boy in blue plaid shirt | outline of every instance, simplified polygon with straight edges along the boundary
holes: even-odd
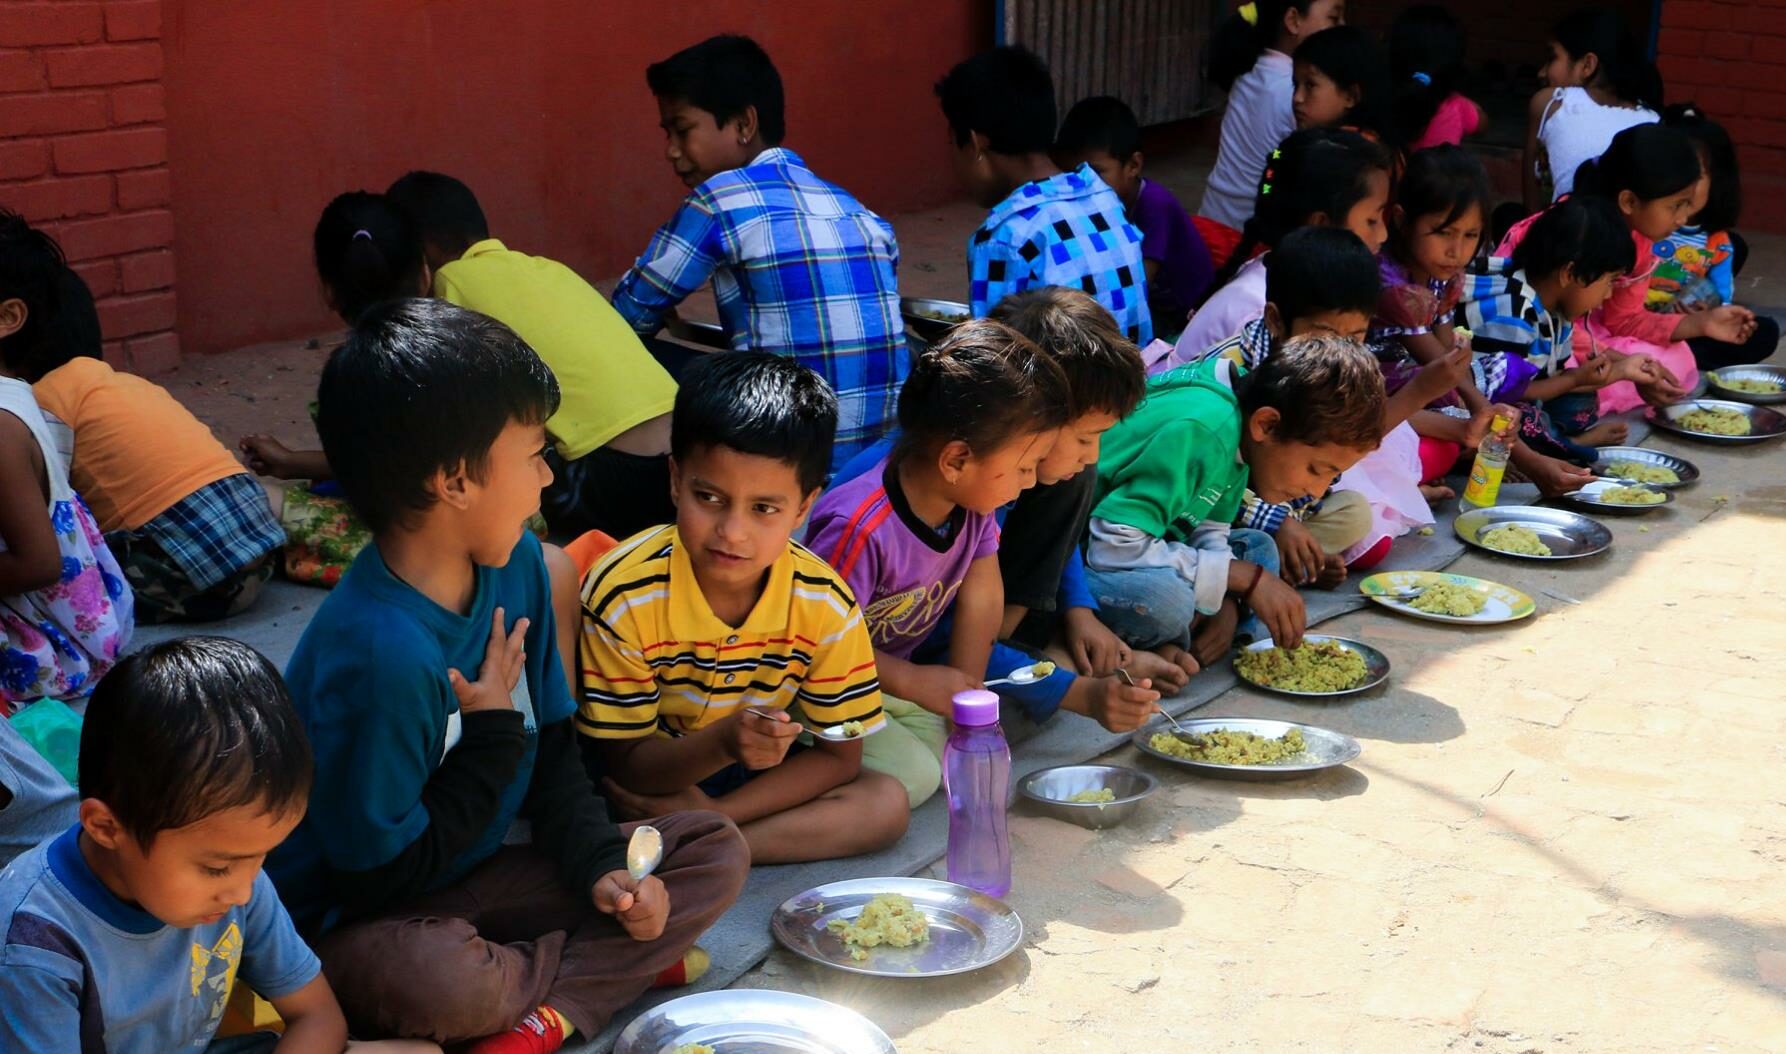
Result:
[[[717,36],[648,67],[646,80],[658,102],[666,158],[691,192],[616,288],[612,306],[640,333],[648,336],[676,322],[675,307],[711,279],[722,324],[733,347],[787,355],[822,375],[838,396],[839,418],[833,468],[881,437],[893,423],[897,396],[909,367],[896,283],[897,245],[893,227],[842,189],[815,176],[798,155],[780,146],[784,132],[782,85],[777,71],[760,46],[745,36]]]
[[[1040,286],[1060,286],[1081,290],[1098,300],[1114,317],[1128,339],[1143,347],[1153,339],[1140,230],[1129,222],[1120,198],[1085,164],[1063,173],[1048,156],[1057,124],[1052,80],[1042,60],[1024,49],[1006,46],[992,49],[959,64],[934,88],[951,129],[957,174],[976,200],[991,211],[969,240],[970,308],[978,318],[1007,295]]]

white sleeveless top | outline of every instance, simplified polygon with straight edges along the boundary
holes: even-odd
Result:
[[[1577,87],[1557,88],[1540,121],[1537,138],[1544,148],[1553,185],[1553,201],[1572,191],[1576,173],[1582,163],[1602,156],[1618,133],[1635,126],[1659,121],[1656,112],[1643,107],[1605,106],[1595,102],[1585,89]]]

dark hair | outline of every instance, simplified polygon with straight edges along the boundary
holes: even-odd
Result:
[[[463,468],[475,479],[481,478],[491,446],[510,423],[542,423],[558,408],[559,388],[551,372],[525,342],[499,321],[439,300],[414,298],[378,304],[363,316],[348,340],[329,357],[319,384],[316,424],[328,462],[355,511],[374,533],[405,526],[435,502],[426,485],[435,473]]]
[[[958,146],[966,146],[975,131],[987,136],[987,149],[999,154],[1016,155],[1044,152],[1053,144],[1057,115],[1052,79],[1042,58],[1018,46],[1001,46],[980,53],[956,65],[933,88]]]
[[[827,479],[839,413],[836,396],[818,373],[791,360],[768,352],[731,352],[702,355],[681,376],[672,414],[672,455],[680,461],[698,447],[723,446],[742,453],[771,458],[794,466],[803,495],[822,487]]]
[[[1311,66],[1329,78],[1341,89],[1355,92],[1359,99],[1341,120],[1342,125],[1373,133],[1381,140],[1392,145],[1399,145],[1400,140],[1389,114],[1391,91],[1384,58],[1372,35],[1358,26],[1338,25],[1315,33],[1300,44],[1293,57],[1295,63]]]
[[[1284,342],[1255,369],[1235,381],[1235,391],[1245,421],[1261,408],[1277,409],[1280,419],[1274,440],[1314,445],[1333,444],[1353,449],[1375,449],[1381,441],[1385,394],[1381,373],[1373,354],[1358,342],[1330,335],[1311,335]]]
[[[1689,222],[1709,232],[1730,230],[1737,225],[1742,207],[1740,172],[1734,146],[1726,130],[1710,118],[1694,102],[1669,106],[1662,119],[1666,125],[1680,130],[1691,139],[1701,154],[1710,180],[1706,204]]]
[[[1389,62],[1391,82],[1391,115],[1399,143],[1412,143],[1421,138],[1443,102],[1458,90],[1464,71],[1466,36],[1463,25],[1446,6],[1438,4],[1418,4],[1405,9],[1395,18],[1388,35]]]
[[[53,351],[48,345],[54,340],[61,304],[61,280],[67,268],[60,247],[50,235],[30,225],[18,214],[0,206],[0,300],[18,299],[25,305],[26,317],[20,329],[0,340],[0,360],[8,371],[30,382],[46,371],[40,368]]]
[[[313,245],[316,268],[341,318],[351,326],[375,303],[417,295],[424,261],[421,236],[409,215],[385,196],[361,190],[339,194],[325,207],[314,230]]]
[[[1069,420],[1069,398],[1062,370],[1031,341],[1003,323],[987,319],[973,319],[959,324],[918,358],[899,395],[897,413],[901,433],[893,457],[938,449],[959,439],[976,455],[986,455],[1017,436],[1057,429]]]
[[[39,330],[42,336],[34,347],[9,358],[9,365],[25,382],[35,383],[51,371],[77,358],[103,359],[101,327],[92,293],[84,279],[71,268],[63,266],[54,283],[56,309]]]
[[[1697,182],[1704,170],[1700,156],[1691,139],[1679,129],[1652,123],[1630,127],[1618,133],[1600,157],[1583,162],[1575,174],[1574,195],[1593,195],[1616,199],[1621,192],[1630,191],[1641,201],[1651,201],[1682,192]]]
[[[1488,218],[1489,182],[1486,170],[1473,152],[1458,146],[1444,144],[1412,154],[1395,190],[1395,203],[1399,208],[1399,220],[1391,213],[1389,244],[1392,252],[1400,258],[1419,216],[1443,215],[1442,228],[1456,222],[1473,206],[1481,208],[1485,225]]]
[[[1055,141],[1055,151],[1064,157],[1082,157],[1094,151],[1102,151],[1120,162],[1126,162],[1141,151],[1141,128],[1133,111],[1121,100],[1113,96],[1093,96],[1080,101],[1071,108],[1062,123]]]
[[[779,145],[785,136],[784,95],[780,74],[763,48],[753,39],[741,35],[723,34],[706,39],[646,68],[646,81],[652,94],[661,99],[680,100],[713,115],[716,125],[723,125],[755,107],[760,137],[771,146]]]
[[[1615,11],[1603,8],[1585,8],[1566,16],[1553,27],[1551,38],[1573,59],[1578,61],[1592,53],[1598,60],[1597,82],[1610,89],[1621,100],[1659,110],[1662,106],[1664,88],[1661,76],[1638,40]]]
[[[1266,279],[1266,301],[1275,306],[1286,329],[1296,320],[1331,311],[1358,311],[1370,317],[1376,310],[1381,287],[1377,259],[1354,233],[1339,227],[1306,227],[1290,232],[1264,260]]]
[[[1274,47],[1283,31],[1284,16],[1292,9],[1306,15],[1316,0],[1257,0],[1255,21],[1249,22],[1237,12],[1232,13],[1217,26],[1208,45],[1208,78],[1224,91],[1230,90],[1234,81],[1251,69],[1264,50]]]
[[[1630,230],[1616,206],[1604,197],[1572,195],[1552,205],[1534,220],[1512,254],[1513,263],[1531,279],[1569,273],[1582,283],[1592,283],[1607,274],[1628,274],[1636,265],[1636,253]]]
[[[1132,412],[1145,394],[1146,370],[1137,348],[1123,333],[1112,316],[1097,300],[1082,291],[1056,286],[1045,286],[1006,296],[993,307],[988,316],[1028,339],[1057,364],[1063,375],[1069,399],[1068,420],[1101,410],[1120,419]]]
[[[1329,128],[1310,128],[1291,133],[1267,159],[1253,213],[1244,226],[1241,241],[1209,289],[1211,294],[1227,283],[1258,247],[1272,248],[1290,231],[1308,225],[1310,217],[1320,213],[1335,225],[1342,225],[1348,212],[1370,193],[1372,175],[1390,171],[1390,160],[1384,149],[1355,131]]]
[[[79,795],[104,802],[126,831],[146,850],[159,832],[180,828],[234,807],[256,806],[269,814],[284,816],[305,804],[312,783],[312,754],[281,677],[271,663],[248,645],[228,638],[201,636],[170,640],[124,657],[100,680],[88,704],[78,746]]]
[[[473,244],[489,237],[488,222],[476,197],[468,186],[456,178],[436,172],[416,170],[402,176],[387,188],[386,196],[413,221],[421,239],[449,257],[458,258]]]

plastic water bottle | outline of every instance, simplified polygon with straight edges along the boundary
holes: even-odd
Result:
[[[1514,420],[1498,412],[1494,417],[1488,433],[1479,446],[1460,505],[1461,511],[1495,506],[1513,444],[1513,433]]]
[[[1006,822],[1011,756],[999,722],[999,696],[986,690],[969,690],[953,696],[954,727],[943,752],[943,775],[949,810],[947,879],[997,898],[1007,894],[1011,885],[1010,849]]]

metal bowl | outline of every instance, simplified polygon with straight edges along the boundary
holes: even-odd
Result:
[[[1355,640],[1317,634],[1305,634],[1302,640],[1306,643],[1330,642],[1364,658],[1366,669],[1365,679],[1352,687],[1328,692],[1299,691],[1274,686],[1252,680],[1235,668],[1235,674],[1242,682],[1262,690],[1299,698],[1312,699],[1336,698],[1364,692],[1381,685],[1390,675],[1390,663],[1386,656],[1376,648]],[[1251,644],[1240,650],[1257,652],[1271,649],[1277,646],[1268,638]]]
[[[1500,506],[1469,511],[1456,517],[1454,528],[1458,537],[1467,544],[1497,555],[1518,559],[1554,561],[1584,558],[1605,551],[1612,543],[1611,531],[1602,524],[1586,516],[1565,510],[1528,506]],[[1492,548],[1478,540],[1481,534],[1500,526],[1522,526],[1532,530],[1552,551],[1551,557],[1523,556]]]
[[[1153,777],[1135,769],[1116,765],[1086,764],[1050,767],[1030,774],[1019,783],[1018,793],[1046,815],[1095,830],[1118,826],[1139,809],[1141,802],[1156,790],[1157,782]],[[1107,789],[1117,795],[1112,802],[1074,802],[1069,799],[1077,793]]]
[[[783,902],[769,920],[773,936],[791,952],[813,962],[853,973],[896,979],[945,976],[978,970],[1004,959],[1022,944],[1023,922],[1006,903],[956,883],[919,878],[869,878],[838,881],[814,887]],[[871,948],[866,959],[857,960],[828,924],[834,920],[853,921],[870,901],[882,894],[906,895],[930,922],[929,940],[910,948]]]
[[[685,1044],[703,1044],[721,1052],[748,1051],[757,1054],[898,1054],[892,1042],[882,1030],[855,1010],[807,996],[783,991],[730,989],[684,996],[647,1009],[624,1029],[614,1044],[614,1054],[663,1054]]]
[[[1706,372],[1708,391],[1719,397],[1754,404],[1773,404],[1786,403],[1786,391],[1765,394],[1745,392],[1726,386],[1726,382],[1736,380],[1759,381],[1768,382],[1786,387],[1786,366],[1768,365],[1749,365],[1728,367]]]
[[[1656,483],[1647,485],[1668,490],[1688,487],[1700,480],[1700,472],[1692,462],[1666,452],[1641,447],[1619,446],[1598,448],[1599,458],[1590,468],[1597,475],[1612,477],[1610,466],[1615,462],[1634,462],[1668,468],[1675,472],[1679,479],[1679,483]]]
[[[926,298],[901,298],[900,305],[901,314],[908,328],[926,343],[935,343],[958,323],[971,317],[970,307],[966,303]]]
[[[1735,445],[1761,442],[1786,434],[1786,416],[1765,407],[1727,400],[1700,398],[1685,401],[1661,408],[1649,408],[1650,421],[1657,427],[1687,437],[1714,444]],[[1734,411],[1748,417],[1751,427],[1751,434],[1737,436],[1716,434],[1689,430],[1678,422],[1678,417],[1695,409],[1720,409]]]
[[[1561,496],[1556,500],[1581,508],[1610,515],[1633,516],[1656,511],[1675,501],[1673,494],[1663,487],[1629,482],[1613,482],[1597,480],[1576,491]],[[1624,504],[1603,500],[1604,492],[1616,487],[1629,487],[1659,495],[1664,499],[1657,503],[1642,505]]]
[[[1305,724],[1272,720],[1236,718],[1202,718],[1181,721],[1182,728],[1191,733],[1204,733],[1223,729],[1248,732],[1264,737],[1281,737],[1293,728],[1301,730],[1306,748],[1304,753],[1274,764],[1260,765],[1231,765],[1181,758],[1155,749],[1150,742],[1155,733],[1174,734],[1170,725],[1140,729],[1132,737],[1132,743],[1143,753],[1207,777],[1255,782],[1276,782],[1294,780],[1349,763],[1361,755],[1363,749],[1357,740],[1345,734]]]

